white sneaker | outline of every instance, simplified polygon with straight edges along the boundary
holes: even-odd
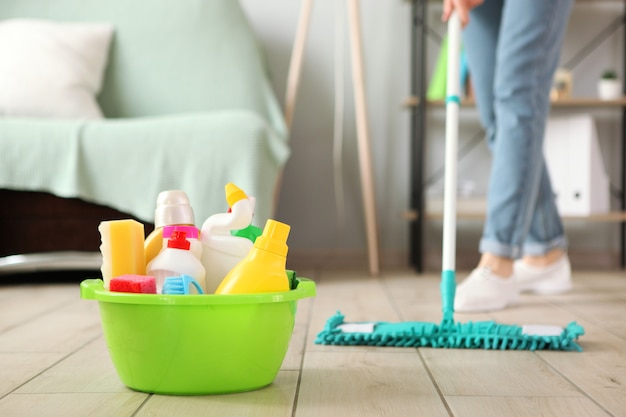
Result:
[[[568,256],[564,255],[557,261],[546,267],[538,267],[529,265],[521,260],[514,261],[514,278],[521,292],[526,291],[544,295],[551,295],[564,293],[572,289],[571,268]]]
[[[519,291],[513,277],[506,278],[502,278],[492,273],[489,268],[483,267],[473,270],[469,276],[457,287],[455,298],[455,311],[460,312],[483,312],[503,309],[508,306],[519,303]]]

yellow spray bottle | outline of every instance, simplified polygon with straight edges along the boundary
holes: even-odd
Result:
[[[271,219],[266,222],[262,235],[258,237],[248,255],[231,270],[222,281],[214,294],[244,294],[289,291],[290,287],[286,271],[286,257],[288,250],[286,243],[290,229],[289,225]]]

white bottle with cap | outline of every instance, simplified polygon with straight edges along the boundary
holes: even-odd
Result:
[[[180,225],[167,225],[162,227],[162,231],[163,241],[162,250],[166,248],[168,244],[168,241],[172,235],[176,231],[180,231],[185,232],[187,240],[190,242],[190,248],[191,252],[195,255],[197,259],[201,259],[202,248],[202,244],[199,238],[199,232],[198,228],[194,226]]]
[[[247,196],[241,189],[229,182],[225,187],[226,200],[230,208],[230,213],[218,213],[211,216],[203,223],[200,237],[202,244],[202,263],[206,271],[206,279],[207,293],[213,293],[218,287],[224,278],[237,263],[244,259],[253,247],[253,243],[250,239],[232,235],[231,231],[245,228],[251,224],[254,210],[254,198]]]
[[[199,259],[190,250],[190,242],[187,240],[185,231],[173,231],[168,241],[167,247],[160,252],[146,267],[146,273],[150,276],[154,276],[156,281],[157,293],[162,293],[163,285],[166,278],[171,277],[177,277],[183,275],[188,275],[196,280],[204,292],[206,292],[205,273],[205,269]]]
[[[193,210],[190,204],[190,200],[185,192],[180,190],[169,190],[159,193],[156,201],[155,218],[154,224],[155,228],[148,236],[145,240],[144,246],[146,265],[164,248],[163,236],[163,227],[169,225],[194,226],[195,223]]]

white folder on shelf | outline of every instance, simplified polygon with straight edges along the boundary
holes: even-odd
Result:
[[[587,216],[595,214],[608,213],[610,209],[609,179],[606,173],[598,141],[594,119],[590,114],[577,114],[573,115],[549,117],[546,127],[544,145],[544,153],[553,188],[556,195],[557,206],[561,216]]]

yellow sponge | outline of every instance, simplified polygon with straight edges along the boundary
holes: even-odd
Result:
[[[131,219],[119,220],[105,221],[101,222],[98,228],[101,236],[101,242],[100,249],[103,259],[101,270],[105,288],[109,289],[109,283],[112,278],[126,274],[144,275],[146,266],[145,262],[144,247],[144,227],[142,223]]]

